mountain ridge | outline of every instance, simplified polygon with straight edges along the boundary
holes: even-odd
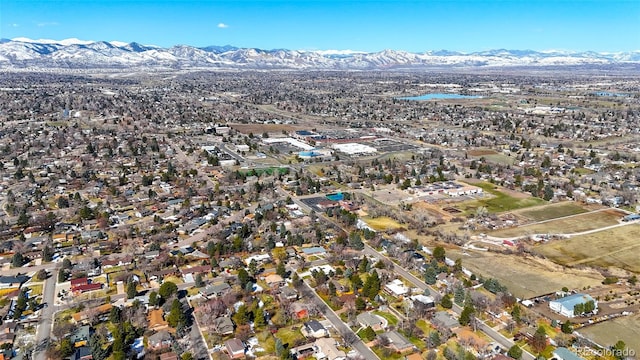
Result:
[[[61,40],[15,38],[11,39],[0,39],[0,66],[4,69],[45,68],[85,69],[96,68],[208,68],[275,69],[362,70],[443,67],[512,67],[519,66],[538,67],[640,64],[640,51],[622,52],[609,52],[549,50],[543,51],[496,49],[468,53],[445,50],[433,50],[419,53],[388,49],[376,52],[369,52],[350,50],[305,50],[241,48],[230,45],[198,47],[187,45],[175,45],[168,48],[134,42],[108,41],[87,41],[74,38]]]

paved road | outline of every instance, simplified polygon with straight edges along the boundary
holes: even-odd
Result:
[[[36,344],[34,356],[34,360],[46,360],[46,350],[48,342],[51,336],[52,328],[53,324],[55,292],[56,287],[57,273],[53,272],[44,282],[43,289],[43,295],[42,302],[48,305],[41,310],[40,319],[36,333]]]
[[[50,271],[56,267],[56,263],[51,262],[49,263],[45,263],[40,265],[36,265],[27,267],[21,267],[5,269],[2,269],[1,272],[3,276],[11,276],[19,274],[35,273],[42,269],[46,270],[50,270]],[[52,274],[53,277],[57,276],[57,274]]]
[[[356,340],[349,345],[356,350],[367,360],[378,360],[380,359],[339,317],[317,294],[305,281],[301,287],[301,292],[306,298],[315,299],[315,303],[328,320],[332,323],[333,327],[341,334],[350,334],[349,337]]]

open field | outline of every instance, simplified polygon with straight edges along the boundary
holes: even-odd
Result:
[[[501,237],[513,237],[531,234],[569,234],[598,229],[604,227],[618,224],[618,221],[624,214],[614,209],[607,209],[601,211],[586,213],[543,222],[506,229],[502,229],[491,233],[492,236]]]
[[[574,202],[562,202],[558,203],[550,204],[529,209],[517,211],[517,214],[526,218],[532,221],[541,221],[559,218],[562,217],[579,214],[586,212],[588,211]]]
[[[636,353],[640,352],[640,327],[637,325],[640,324],[640,314],[634,314],[634,315],[618,318],[581,329],[578,330],[578,332],[592,339],[599,344],[605,346],[613,345],[619,340],[623,340],[626,344],[628,348],[635,350]]]
[[[497,213],[519,209],[543,204],[546,202],[539,198],[528,196],[513,196],[506,191],[502,191],[499,186],[485,182],[475,182],[469,181],[470,184],[481,188],[493,197],[489,197],[462,203],[456,206],[459,209],[465,212],[470,213],[479,207],[485,207],[489,213]],[[518,193],[518,195],[523,195],[525,194]]]
[[[395,220],[388,217],[384,217],[370,218],[367,217],[362,219],[372,228],[377,231],[382,231],[400,229],[404,227]]]
[[[595,286],[600,284],[603,278],[600,274],[592,270],[566,269],[545,259],[502,254],[490,252],[469,252],[470,256],[465,256],[454,250],[447,250],[448,255],[452,258],[462,258],[463,266],[473,272],[486,278],[494,278],[507,287],[517,298],[529,298],[555,291],[565,286],[569,288],[581,288],[587,286]]]
[[[467,151],[467,154],[470,156],[474,156],[474,157],[478,156],[482,156],[491,155],[497,154],[497,152],[493,150],[489,149],[471,149]]]
[[[504,165],[512,165],[516,162],[517,158],[513,156],[509,156],[504,154],[495,154],[491,155],[487,155],[483,157],[489,162],[492,162]]]
[[[590,234],[577,236],[570,239],[554,241],[534,248],[534,251],[559,264],[570,266],[584,265],[619,268],[640,273],[640,232],[640,224],[632,224]]]

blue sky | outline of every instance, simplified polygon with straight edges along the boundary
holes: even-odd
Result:
[[[640,50],[640,0],[350,0],[288,0],[189,1],[185,0],[0,0],[0,38],[25,37],[55,39],[76,38],[88,40],[131,41],[162,46],[181,44],[200,46],[228,44],[241,47],[304,49],[347,49],[369,51],[392,49],[418,52],[442,49],[461,51],[474,51],[504,48],[508,49],[621,51]]]

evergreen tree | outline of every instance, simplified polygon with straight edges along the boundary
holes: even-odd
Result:
[[[159,303],[160,298],[158,297],[158,293],[154,291],[151,291],[149,295],[149,305],[154,307],[160,304]]]
[[[132,299],[136,296],[137,292],[136,287],[136,282],[134,281],[130,281],[127,283],[127,287],[126,291],[127,295],[127,299]]]
[[[168,325],[174,328],[178,328],[182,326],[186,325],[186,316],[183,311],[181,302],[177,298],[172,303],[170,312],[167,318]]]
[[[459,322],[462,326],[466,326],[470,324],[472,315],[473,315],[474,311],[474,310],[470,304],[466,304],[468,305],[465,305],[461,313],[459,318]]]
[[[378,294],[380,290],[381,285],[379,277],[377,271],[372,271],[372,273],[368,275],[366,280],[363,286],[362,294],[367,297],[373,301]]]
[[[243,268],[240,268],[238,272],[238,280],[240,284],[240,285],[243,289],[246,288],[247,283],[250,282],[250,277],[248,272]]]
[[[196,275],[195,282],[195,286],[199,288],[203,287],[204,285],[203,277],[200,273]]]
[[[265,319],[263,310],[257,307],[256,307],[253,312],[254,318],[254,325],[257,327],[262,327],[266,325],[266,321]]]
[[[460,306],[462,306],[464,302],[465,298],[465,293],[464,288],[460,285],[459,285],[455,288],[454,293],[454,303]]]
[[[168,281],[164,282],[163,282],[158,291],[158,294],[165,300],[169,298],[172,295],[176,293],[178,289],[176,284],[172,282]]]
[[[445,250],[442,246],[438,246],[434,248],[433,252],[433,256],[436,260],[441,262],[445,260],[446,256]]]
[[[433,267],[429,266],[425,271],[424,275],[425,281],[426,284],[432,285],[436,284],[437,279],[437,275],[436,271]]]
[[[443,296],[441,301],[440,304],[443,308],[447,309],[451,309],[453,306],[453,304],[451,300],[450,295],[446,294],[448,295]]]
[[[286,270],[285,266],[284,261],[280,261],[277,266],[276,269],[276,273],[282,277],[285,278],[286,276]]]
[[[247,306],[243,304],[239,306],[237,311],[236,312],[233,317],[234,322],[238,325],[246,325],[249,321],[249,312]]]
[[[438,347],[441,343],[440,333],[436,330],[430,332],[427,340],[427,344],[429,348],[434,348]]]
[[[568,320],[561,325],[561,331],[566,334],[572,334],[573,332],[573,330],[572,323]]]
[[[509,350],[507,354],[509,356],[514,359],[518,360],[521,359],[522,355],[522,349],[517,345],[513,345]]]

